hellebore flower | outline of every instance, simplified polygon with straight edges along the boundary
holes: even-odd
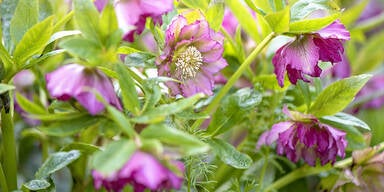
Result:
[[[290,82],[296,84],[298,79],[309,82],[306,76],[319,77],[322,71],[318,64],[319,61],[328,62],[334,64],[342,61],[342,57],[344,50],[342,41],[350,39],[350,34],[341,22],[337,20],[328,26],[316,32],[297,36],[295,40],[284,45],[278,49],[272,60],[274,67],[274,73],[276,74],[279,85],[282,87],[284,86],[284,80],[285,72],[287,71]]]
[[[162,15],[169,12],[173,9],[173,0],[120,0],[115,3],[115,8],[116,14],[120,28],[122,29],[125,34],[123,39],[130,42],[134,42],[134,34],[138,35],[142,33],[145,27],[146,19],[149,17],[151,17],[154,23],[162,24]],[[133,25],[134,29],[131,29]]]
[[[122,109],[120,102],[116,95],[111,81],[105,74],[98,70],[94,68],[87,68],[81,65],[75,64],[70,64],[61,67],[45,76],[47,83],[47,89],[51,96],[58,99],[62,101],[66,101],[74,97],[83,107],[87,109],[90,114],[94,115],[99,113],[103,111],[105,107],[100,101],[98,101],[92,90],[97,91],[105,100],[105,101],[114,106],[121,111]]]
[[[28,70],[22,70],[15,75],[13,81],[16,91],[17,92],[28,99],[28,100],[33,101],[33,94],[34,96],[33,86],[36,79],[36,78],[32,71]],[[17,99],[15,99],[15,110],[23,119],[28,125],[35,126],[40,124],[40,120],[32,119],[28,117],[28,113],[21,108],[18,103]]]
[[[355,151],[352,154],[353,161],[353,165],[343,171],[338,180],[331,191],[349,191],[353,192],[368,191],[384,191],[384,153],[379,153],[379,147],[372,147],[361,150]]]
[[[166,31],[165,47],[161,56],[156,60],[159,75],[166,76],[179,80],[181,83],[170,81],[166,82],[166,84],[170,89],[173,95],[181,94],[184,96],[188,97],[197,93],[203,93],[207,95],[211,95],[213,94],[212,90],[214,86],[214,75],[216,74],[227,65],[226,61],[222,58],[223,50],[223,42],[224,38],[221,34],[216,32],[209,28],[207,21],[204,19],[197,20],[192,23],[188,23],[187,19],[183,16],[179,14],[171,23]]]
[[[366,84],[360,91],[357,95],[356,97],[358,98],[362,98],[367,97],[374,96],[373,94],[376,92],[377,94],[379,90],[384,90],[384,75],[380,74],[382,75],[376,75],[369,80]],[[372,97],[369,101],[363,104],[360,108],[373,109],[377,109],[381,108],[384,104],[384,96],[380,96],[378,97],[376,96],[377,97]]]
[[[257,144],[257,148],[265,144],[270,145],[277,140],[277,153],[280,155],[286,154],[287,158],[296,163],[301,158],[308,164],[314,167],[318,158],[322,166],[329,162],[334,163],[336,159],[336,155],[343,158],[345,155],[345,149],[347,145],[347,142],[345,138],[346,134],[345,132],[338,130],[328,125],[319,122],[319,120],[312,116],[290,111],[286,108],[282,109],[291,119],[290,121],[282,122],[273,125],[271,130],[265,132],[261,135]]]
[[[94,185],[96,189],[100,189],[103,185],[109,192],[110,190],[114,191],[119,192],[128,184],[132,185],[135,192],[142,192],[146,189],[153,191],[167,190],[174,189],[180,189],[183,181],[183,177],[177,175],[160,163],[156,158],[149,154],[141,151],[136,151],[120,170],[106,177],[93,169],[92,174],[94,181]],[[180,172],[184,172],[184,166],[182,162],[178,161],[172,161],[173,164]]]

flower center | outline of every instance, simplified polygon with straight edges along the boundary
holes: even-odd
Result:
[[[176,67],[176,71],[178,75],[179,79],[184,81],[195,78],[200,68],[203,63],[203,59],[202,55],[199,50],[195,47],[193,46],[189,46],[177,59],[175,63]]]

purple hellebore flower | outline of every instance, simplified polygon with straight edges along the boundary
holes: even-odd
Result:
[[[295,40],[284,45],[278,49],[272,60],[274,67],[274,73],[276,74],[279,85],[282,87],[284,86],[284,80],[285,72],[287,71],[290,82],[296,84],[298,79],[309,82],[306,76],[307,75],[314,77],[319,77],[322,71],[318,64],[319,59],[324,62],[330,62],[334,64],[342,61],[342,55],[344,51],[343,44],[343,40],[350,40],[350,34],[339,20],[333,21],[333,23],[322,29],[313,33],[298,35]]]
[[[166,84],[170,89],[173,95],[181,94],[187,97],[191,96],[197,93],[203,93],[207,95],[211,95],[213,94],[212,90],[214,86],[214,76],[228,64],[222,56],[223,52],[223,43],[224,37],[219,33],[211,29],[205,19],[196,20],[194,23],[188,23],[187,19],[183,16],[179,14],[171,23],[166,31],[165,47],[161,56],[156,60],[159,75],[166,76],[179,80],[181,83],[170,81],[166,82]]]
[[[180,189],[182,185],[183,181],[183,177],[177,175],[160,163],[161,162],[151,155],[147,153],[139,151],[136,151],[120,170],[114,173],[109,176],[104,176],[100,173],[95,170],[92,171],[92,175],[94,180],[94,185],[96,189],[100,189],[103,185],[108,191],[120,192],[127,184],[131,184],[133,187],[135,192],[142,192],[146,189],[153,191],[157,191],[175,189]],[[184,166],[182,162],[178,161],[173,161],[172,163],[182,174],[184,171]]]
[[[96,91],[110,104],[116,107],[117,109],[122,110],[120,102],[115,93],[111,80],[103,73],[95,68],[87,68],[81,65],[75,64],[70,64],[61,67],[50,73],[46,74],[47,89],[51,96],[59,100],[66,101],[74,97],[83,107],[87,109],[90,114],[95,115],[103,111],[105,107],[100,101],[98,101],[92,90]]]
[[[36,78],[32,71],[28,70],[22,70],[15,75],[13,81],[16,91],[28,99],[28,100],[33,101],[33,94],[34,96],[33,86],[36,79]],[[36,126],[40,124],[40,120],[33,119],[28,117],[28,113],[21,108],[18,103],[17,99],[14,99],[15,103],[14,104],[15,110],[23,119],[27,124],[32,126]]]
[[[134,42],[134,34],[141,34],[144,30],[147,17],[151,17],[154,23],[162,24],[162,15],[169,12],[173,9],[173,0],[120,0],[115,3],[115,9],[118,20],[119,25],[125,34],[123,39],[130,42]],[[133,25],[136,29],[131,29]]]
[[[296,163],[301,157],[308,164],[314,167],[318,158],[322,166],[329,162],[334,163],[337,155],[344,158],[345,154],[345,149],[347,145],[347,142],[345,138],[346,134],[345,132],[338,130],[328,125],[319,122],[319,120],[310,115],[306,115],[296,112],[291,112],[286,108],[282,109],[291,119],[290,121],[282,122],[273,125],[271,130],[265,132],[261,135],[257,144],[257,148],[259,148],[265,144],[270,145],[277,140],[277,153],[280,155],[286,154],[287,158]],[[298,116],[301,119],[297,119]]]

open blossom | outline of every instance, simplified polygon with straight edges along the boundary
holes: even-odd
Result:
[[[123,31],[125,33],[123,39],[133,43],[134,39],[134,35],[136,34],[138,35],[142,33],[145,27],[146,19],[149,17],[151,17],[154,23],[160,23],[161,25],[162,19],[162,15],[169,12],[173,9],[173,0],[120,0],[115,3],[115,9],[118,20],[119,26]]]
[[[342,41],[350,39],[350,35],[344,26],[340,21],[337,20],[328,26],[316,32],[297,36],[295,40],[288,43],[279,48],[272,60],[274,67],[274,73],[276,74],[279,85],[282,87],[284,86],[284,78],[286,70],[291,83],[296,84],[298,79],[309,82],[306,76],[319,77],[322,71],[322,70],[318,65],[318,61],[329,62],[333,64],[341,62],[342,60],[344,50]]]
[[[59,100],[66,101],[72,98],[76,99],[83,107],[87,109],[90,114],[94,115],[99,113],[103,111],[105,107],[101,102],[97,100],[94,91],[98,92],[104,99],[105,101],[114,106],[121,111],[122,109],[120,102],[116,95],[111,81],[105,74],[98,70],[94,68],[87,68],[81,65],[75,64],[70,64],[61,67],[50,73],[46,74],[47,89],[51,96]]]
[[[180,189],[183,181],[183,177],[177,175],[160,163],[156,158],[149,154],[141,151],[136,151],[121,169],[114,173],[108,176],[104,176],[100,173],[96,171],[92,171],[92,175],[94,180],[94,185],[96,189],[100,189],[102,186],[111,191],[120,192],[125,186],[129,184],[133,186],[135,192],[142,192],[146,189],[153,191],[158,191],[174,189]],[[184,166],[182,162],[176,161],[171,162],[181,173],[184,172]]]
[[[257,148],[265,144],[270,145],[277,140],[277,153],[281,155],[285,154],[290,161],[297,162],[301,158],[307,163],[312,166],[316,166],[316,159],[320,160],[321,165],[325,165],[329,162],[334,163],[336,159],[336,155],[343,158],[345,155],[345,149],[347,145],[346,136],[345,132],[336,129],[328,125],[319,122],[319,120],[310,115],[304,115],[297,112],[291,112],[284,108],[284,112],[292,119],[290,121],[282,122],[276,124],[272,126],[271,130],[265,132],[261,135],[257,144]],[[299,115],[303,119],[296,119]],[[291,114],[295,113],[295,115]]]
[[[214,75],[216,74],[227,65],[226,61],[222,58],[223,50],[223,43],[224,37],[219,33],[212,30],[205,19],[196,20],[194,23],[188,23],[187,19],[183,16],[179,14],[172,22],[166,31],[165,47],[161,56],[157,59],[158,71],[159,75],[166,76],[179,80],[181,83],[169,81],[166,84],[170,89],[173,95],[181,94],[187,97],[199,93],[203,93],[207,95],[213,95],[212,91],[214,86]]]

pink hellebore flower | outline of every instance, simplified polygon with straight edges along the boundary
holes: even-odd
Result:
[[[197,93],[203,93],[207,95],[211,95],[213,94],[212,90],[214,86],[214,76],[227,65],[226,61],[222,58],[223,50],[223,43],[224,37],[220,34],[209,28],[208,22],[204,19],[197,20],[192,23],[188,23],[187,19],[183,16],[179,14],[171,23],[166,31],[165,47],[161,56],[157,59],[158,71],[159,75],[166,76],[179,80],[181,83],[169,81],[166,84],[170,89],[173,95],[181,94],[187,97],[191,96]]]
[[[103,185],[108,191],[113,191],[118,192],[122,191],[127,184],[131,184],[133,187],[135,192],[142,192],[146,189],[153,191],[157,191],[175,189],[180,189],[183,181],[183,177],[177,175],[160,163],[156,158],[149,154],[144,152],[136,151],[132,156],[122,168],[116,172],[108,176],[104,176],[100,173],[94,170],[93,169],[92,174],[94,181],[94,185],[96,189],[100,189]],[[173,163],[180,172],[184,172],[184,167],[183,162],[175,161],[171,163]]]
[[[173,9],[173,0],[120,0],[115,3],[116,16],[117,15],[119,25],[125,34],[123,39],[130,42],[134,42],[134,34],[141,34],[144,30],[147,17],[151,17],[154,23],[162,24],[162,15],[169,12]],[[134,27],[134,29],[131,28]]]
[[[322,70],[318,65],[319,60],[325,62],[330,62],[333,64],[341,62],[344,50],[342,41],[350,39],[350,34],[338,19],[328,26],[316,32],[297,36],[295,40],[286,44],[278,49],[272,60],[274,67],[274,73],[276,74],[279,85],[282,87],[284,86],[284,80],[285,72],[287,71],[290,82],[296,84],[298,79],[309,82],[306,76],[307,75],[314,77],[319,77],[322,71]]]
[[[296,112],[292,112],[285,108],[283,110],[291,119],[290,121],[282,122],[276,124],[272,126],[271,130],[265,132],[261,135],[257,144],[257,148],[265,144],[270,145],[277,140],[277,153],[280,155],[286,154],[287,158],[296,163],[301,157],[308,164],[314,167],[318,158],[322,166],[329,162],[334,163],[337,155],[343,158],[345,155],[345,149],[347,145],[347,142],[345,138],[346,133],[338,130],[328,125],[320,123],[318,119],[310,115],[306,115]],[[303,119],[295,119],[298,117]]]
[[[105,74],[98,70],[94,68],[87,68],[81,65],[75,64],[70,64],[61,67],[54,71],[50,73],[46,74],[47,89],[51,96],[59,100],[66,101],[74,97],[83,107],[87,109],[90,114],[95,115],[103,111],[105,107],[100,101],[98,101],[92,90],[97,91],[105,100],[105,101],[114,106],[121,111],[122,109],[120,102],[116,95],[111,81]]]
[[[30,70],[22,70],[15,75],[13,81],[16,91],[17,92],[28,99],[28,100],[33,101],[34,92],[33,88],[36,78],[32,71]],[[28,113],[21,108],[18,103],[17,99],[15,99],[14,108],[15,106],[15,111],[23,118],[24,122],[28,124],[28,125],[35,126],[39,125],[41,123],[39,120],[28,118]]]

